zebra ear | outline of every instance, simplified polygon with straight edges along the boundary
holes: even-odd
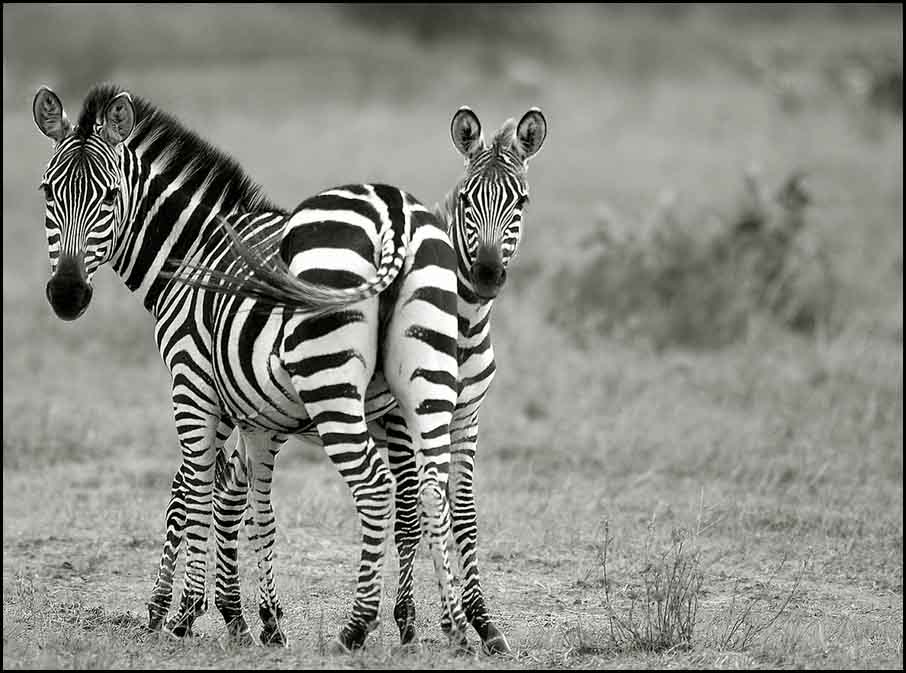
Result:
[[[110,146],[115,147],[127,139],[134,129],[135,123],[135,113],[131,96],[126,92],[121,92],[108,103],[104,111],[100,133]]]
[[[485,144],[480,123],[477,117],[468,106],[463,106],[454,114],[451,124],[451,135],[455,148],[467,159],[471,159],[474,154],[484,148]]]
[[[539,108],[533,107],[523,116],[517,126],[514,146],[525,162],[539,151],[546,137],[547,131],[547,121]]]
[[[33,102],[33,115],[36,125],[44,135],[58,143],[64,139],[70,132],[71,126],[58,96],[50,89],[42,86],[36,93]]]

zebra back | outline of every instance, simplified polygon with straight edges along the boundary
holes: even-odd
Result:
[[[279,305],[285,305],[314,313],[321,313],[365,300],[381,293],[393,283],[403,266],[411,234],[409,220],[401,236],[400,245],[396,247],[393,227],[387,226],[380,234],[381,255],[376,275],[357,286],[349,288],[336,288],[308,281],[293,274],[288,265],[277,251],[281,230],[260,241],[254,242],[244,239],[229,220],[218,216],[217,220],[228,234],[236,261],[226,270],[210,268],[202,264],[183,263],[176,271],[164,273],[175,281],[199,289],[255,300],[252,310],[269,310]]]

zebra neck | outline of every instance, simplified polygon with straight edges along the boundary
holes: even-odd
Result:
[[[470,267],[466,246],[463,240],[463,235],[455,217],[447,212],[452,224],[448,227],[457,259],[458,303],[458,316],[459,348],[468,347],[474,343],[483,341],[488,335],[490,327],[490,317],[493,301],[480,298],[475,291],[470,279]]]
[[[458,311],[458,344],[460,348],[467,348],[486,339],[490,330],[490,322],[493,300],[484,300],[477,296],[467,276],[458,269],[458,297],[457,301]]]
[[[183,261],[205,262],[204,255],[209,254],[227,237],[217,218],[225,218],[236,223],[235,215],[242,210],[240,202],[224,203],[224,184],[212,175],[199,175],[190,165],[175,173],[165,159],[150,162],[141,160],[141,147],[125,163],[126,184],[132,185],[126,200],[125,230],[121,233],[112,265],[127,287],[139,297],[146,309],[153,314],[172,281],[162,273],[175,271]]]

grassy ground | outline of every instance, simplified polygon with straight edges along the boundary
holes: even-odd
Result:
[[[48,9],[4,6],[3,202],[3,667],[485,667],[902,668],[903,627],[902,117],[867,105],[863,95],[827,85],[826,70],[846,54],[902,54],[902,14],[842,16],[829,11],[761,20],[743,13],[692,11],[675,17],[574,9],[513,23],[533,39],[474,43],[467,23],[457,35],[425,44],[418,36],[438,30],[429,16],[411,32],[326,10],[298,8]],[[322,658],[319,647],[344,622],[353,593],[359,531],[350,497],[317,448],[295,443],[284,448],[276,476],[278,581],[287,613],[288,650],[230,650],[216,610],[197,622],[203,637],[181,644],[144,633],[145,607],[157,565],[170,480],[178,462],[165,373],[153,344],[150,319],[110,271],[99,273],[89,313],[72,325],[56,320],[44,298],[47,268],[38,180],[51,150],[31,124],[31,97],[40,83],[55,85],[73,116],[89,83],[110,77],[158,103],[236,157],[285,206],[329,185],[356,180],[382,180],[404,186],[430,203],[445,195],[462,167],[448,139],[449,118],[462,103],[471,105],[489,128],[538,104],[549,117],[549,141],[529,169],[533,200],[513,280],[494,309],[499,372],[483,417],[477,485],[482,535],[479,556],[487,598],[516,652],[512,660],[456,659],[443,646],[430,564],[422,552],[417,570],[418,620],[426,645],[417,653],[399,653],[391,612],[397,559],[388,553],[383,623],[360,655]],[[831,333],[803,337],[766,324],[728,348],[655,351],[643,342],[586,335],[581,344],[550,321],[552,277],[582,257],[582,244],[603,209],[642,222],[666,189],[691,213],[727,208],[737,197],[743,172],[753,161],[772,179],[799,168],[809,171],[817,230],[830,247],[842,285],[842,326]],[[645,545],[667,550],[673,529],[694,528],[704,577],[691,648],[655,653],[616,647],[610,638],[600,555],[604,520],[613,539],[606,570],[621,615],[641,582]],[[793,595],[778,619],[746,644],[725,641],[733,610],[758,598],[751,618],[763,624]],[[253,567],[243,570],[247,617],[255,617]],[[240,557],[252,561],[244,538]]]

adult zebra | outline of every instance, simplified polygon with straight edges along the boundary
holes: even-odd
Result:
[[[429,534],[444,606],[463,640],[465,625],[462,608],[453,592],[446,545],[449,522],[445,489],[456,375],[455,257],[448,237],[433,215],[407,193],[384,185],[354,185],[321,193],[289,214],[267,201],[236,164],[146,101],[108,84],[89,91],[76,125],[72,127],[57,95],[43,87],[33,101],[34,122],[56,145],[41,182],[46,201],[45,224],[52,271],[46,295],[58,317],[72,321],[84,313],[92,297],[91,278],[100,266],[108,262],[156,319],[155,339],[172,376],[174,413],[183,460],[175,476],[167,512],[167,535],[150,607],[151,625],[159,627],[170,604],[174,561],[184,534],[187,541],[185,585],[176,625],[177,635],[190,632],[193,619],[205,610],[206,540],[210,528],[215,460],[236,423],[252,441],[293,433],[312,419],[329,456],[352,491],[363,529],[361,561],[352,615],[334,642],[343,651],[360,645],[378,617],[383,549],[392,498],[390,474],[367,431],[366,390],[380,355],[386,367],[388,384],[409,427],[422,438],[419,496],[431,523]],[[227,274],[249,260],[233,255],[238,239],[281,243],[280,277],[265,278],[242,298],[206,291],[203,280],[173,282],[173,274],[181,264]],[[248,634],[237,602],[218,595],[217,604],[233,634]],[[267,638],[281,636],[278,609],[262,613]],[[278,287],[302,312],[275,307],[266,295]],[[232,241],[221,225],[225,220],[238,235]],[[377,298],[395,280],[395,292]]]
[[[467,619],[480,635],[485,652],[506,653],[510,648],[504,635],[490,618],[481,588],[476,554],[477,524],[473,485],[474,460],[478,435],[478,414],[496,370],[490,335],[490,317],[493,301],[505,282],[507,267],[516,253],[521,238],[523,213],[528,200],[527,161],[539,151],[548,133],[546,119],[538,108],[531,109],[517,122],[511,118],[496,132],[490,145],[486,144],[478,117],[466,106],[455,113],[450,127],[453,144],[466,160],[466,171],[439,207],[438,215],[446,224],[456,251],[459,376],[453,422],[453,456],[448,491],[452,497],[453,533],[459,550],[464,578],[462,597]],[[420,536],[417,508],[419,480],[414,443],[399,415],[391,409],[380,420],[386,434],[390,467],[396,481],[395,539],[400,559],[400,575],[394,616],[404,645],[416,641],[415,608],[412,592],[412,568]],[[269,512],[270,479],[277,450],[258,443],[250,447],[249,463],[255,466],[252,480],[259,511]],[[263,601],[276,602],[269,559],[264,559],[259,589]],[[247,293],[245,276],[227,275],[224,292]],[[274,272],[268,263],[256,263],[254,255],[246,254],[252,271],[270,278]],[[268,547],[273,543],[273,515],[263,517]],[[234,478],[244,479],[244,459],[233,463]],[[372,389],[373,395],[390,394],[378,378]],[[268,294],[272,301],[292,301],[278,290]],[[229,515],[235,521],[241,514],[242,498],[236,499],[240,511]],[[443,626],[448,632],[452,629],[444,611]],[[218,570],[236,571],[235,566],[218,566]],[[245,482],[231,488],[241,493]],[[223,577],[225,584],[237,581]]]

